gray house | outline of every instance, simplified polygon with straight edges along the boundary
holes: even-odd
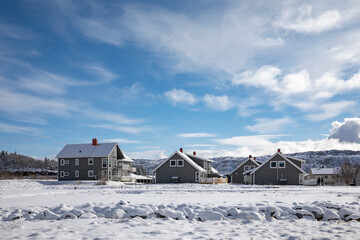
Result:
[[[260,166],[261,162],[256,161],[256,158],[249,155],[249,158],[241,162],[230,174],[230,181],[231,183],[248,184],[252,184],[252,181],[248,179],[247,175],[245,175],[242,173],[251,171],[259,166]]]
[[[98,143],[97,139],[93,138],[92,144],[67,144],[59,153],[56,157],[58,160],[58,181],[69,180],[94,180],[99,179],[119,181],[128,182],[133,181],[131,175],[134,169],[132,167],[133,160],[121,151],[117,143]]]
[[[182,148],[180,148],[180,151],[176,151],[167,159],[153,170],[155,177],[155,183],[199,183],[208,179],[217,178],[221,176],[218,173],[212,166],[213,161],[203,158],[196,156],[196,152],[190,154],[184,153]]]
[[[303,183],[305,171],[302,168],[305,161],[303,160],[283,155],[279,148],[277,152],[269,159],[258,167],[251,171],[247,171],[243,173],[243,175],[249,177],[253,184],[266,185],[270,184],[271,185],[287,184],[288,185],[302,185]]]

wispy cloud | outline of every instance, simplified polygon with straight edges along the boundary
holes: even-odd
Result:
[[[133,144],[142,143],[142,141],[138,141],[126,139],[114,138],[116,139],[105,139],[101,141],[104,142],[115,142],[120,143]]]
[[[38,134],[40,133],[40,129],[31,127],[20,126],[11,124],[4,123],[0,122],[0,132],[11,133],[28,134]]]
[[[119,77],[119,76],[113,73],[113,72],[106,68],[98,65],[93,64],[91,65],[87,65],[85,68],[97,75],[99,76],[100,81],[105,82],[109,82]]]
[[[0,36],[12,38],[18,40],[28,40],[38,38],[38,35],[32,31],[31,30],[20,27],[13,24],[6,23],[3,21],[1,22],[0,23]]]
[[[121,126],[110,124],[90,124],[85,126],[90,127],[107,129],[109,130],[122,132],[134,134],[138,134],[140,133],[153,131],[153,128],[149,127],[137,126]]]
[[[249,126],[251,125],[245,127],[252,131],[260,133],[260,134],[277,133],[279,132],[288,125],[291,124],[296,123],[292,119],[288,117],[284,117],[284,118],[277,119],[261,118],[255,120],[257,124]]]
[[[175,137],[190,138],[197,138],[212,137],[216,137],[216,135],[208,133],[183,133],[185,134],[180,134]]]

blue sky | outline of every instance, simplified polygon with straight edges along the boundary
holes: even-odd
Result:
[[[272,154],[279,147],[285,153],[315,150],[340,149],[360,150],[359,92],[360,88],[360,5],[358,1],[175,1],[63,1],[1,1],[0,9],[0,148],[38,157],[55,156],[66,143],[89,143],[94,136],[101,142],[116,141],[124,151],[134,158],[154,158],[165,157],[181,146],[188,152],[196,151],[204,157]]]

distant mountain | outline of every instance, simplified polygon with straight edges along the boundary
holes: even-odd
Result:
[[[298,153],[288,154],[284,154],[289,156],[305,160],[304,170],[309,173],[310,168],[323,166],[330,167],[340,167],[343,161],[347,160],[354,164],[356,163],[360,164],[360,151],[340,150],[331,150],[327,151],[313,151]],[[219,171],[219,173],[224,175],[229,173],[235,169],[241,162],[248,158],[242,157],[217,157],[210,160],[214,160],[213,167]],[[142,165],[147,172],[151,172],[158,165],[166,159],[153,160],[145,159],[134,159],[136,165]],[[256,156],[256,159],[263,162],[270,158],[271,154],[266,156]]]

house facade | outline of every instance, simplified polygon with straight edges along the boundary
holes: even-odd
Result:
[[[308,180],[316,180],[316,184],[317,182],[317,180],[323,178],[324,182],[324,184],[327,184],[332,185],[336,183],[341,182],[341,169],[340,167],[336,168],[329,168],[322,167],[318,168],[311,168],[311,169],[308,175],[306,175],[305,179]]]
[[[256,168],[251,171],[242,173],[245,175],[250,175],[253,184],[264,185],[279,185],[283,184],[290,185],[301,185],[303,184],[305,172],[302,168],[305,161],[303,160],[283,155],[279,148],[277,152],[272,157],[262,164]]]
[[[241,162],[230,174],[230,181],[231,183],[246,184],[252,184],[252,178],[248,176],[250,175],[248,174],[244,174],[244,172],[249,172],[254,169],[260,166],[260,162],[258,162],[250,154],[248,159]]]
[[[213,161],[203,158],[196,156],[196,151],[192,155],[190,154],[184,153],[182,148],[180,148],[180,151],[176,151],[167,159],[153,170],[155,177],[155,183],[199,183],[206,179],[219,177],[218,173],[212,166]]]
[[[135,170],[132,166],[133,160],[121,151],[117,143],[99,143],[94,138],[91,144],[67,144],[59,153],[56,157],[58,160],[58,181],[71,180],[95,180],[99,179],[108,180],[128,182],[133,181],[131,174]]]

